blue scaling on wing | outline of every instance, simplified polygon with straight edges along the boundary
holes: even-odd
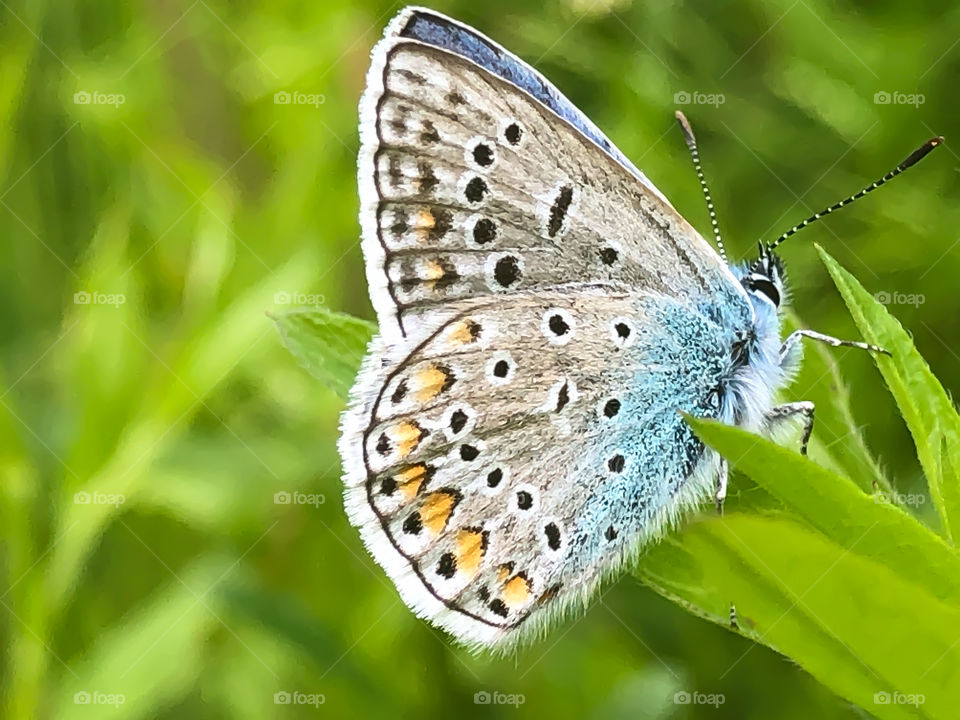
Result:
[[[600,419],[605,431],[597,434],[588,454],[567,474],[567,482],[576,483],[590,468],[603,467],[615,469],[581,506],[573,534],[583,551],[575,561],[585,567],[600,563],[613,547],[623,547],[629,556],[632,542],[660,534],[685,510],[694,506],[711,491],[717,468],[717,456],[706,449],[681,416],[680,410],[698,417],[731,421],[721,384],[731,368],[729,348],[735,340],[737,331],[710,318],[722,316],[719,307],[704,315],[701,309],[671,298],[651,297],[639,303],[647,322],[636,327],[636,347],[644,348],[633,378],[617,396],[616,417],[624,421],[607,425]]]
[[[594,124],[547,80],[526,63],[480,34],[445,17],[417,9],[399,30],[398,36],[417,40],[462,56],[476,63],[490,72],[522,89],[534,97],[572,125],[620,164],[663,200],[669,202],[647,177],[632,164]]]

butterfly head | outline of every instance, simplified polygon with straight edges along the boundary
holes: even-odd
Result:
[[[748,266],[740,277],[740,281],[749,296],[753,298],[772,303],[774,309],[778,309],[785,300],[784,271],[782,259],[761,242],[758,259]]]

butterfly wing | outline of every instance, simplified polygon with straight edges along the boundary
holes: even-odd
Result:
[[[388,571],[408,606],[470,645],[508,647],[570,608],[581,606],[602,578],[616,570],[684,508],[702,500],[716,474],[716,456],[702,447],[677,410],[714,418],[721,404],[714,388],[729,369],[734,330],[716,322],[690,301],[650,292],[620,292],[608,286],[576,285],[564,289],[453,303],[451,316],[397,363],[384,364],[378,351],[368,358],[358,386],[364,388],[345,417],[341,451],[345,460],[346,508],[376,560]]]
[[[361,200],[361,219],[369,285],[383,336],[391,344],[423,335],[441,319],[452,301],[552,287],[571,282],[611,282],[683,297],[726,295],[732,312],[749,317],[750,306],[739,285],[717,254],[596,128],[535,71],[481,35],[435,13],[415,9],[402,12],[375,50],[361,107],[361,147],[358,172]]]

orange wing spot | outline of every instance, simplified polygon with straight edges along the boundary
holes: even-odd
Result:
[[[433,290],[438,280],[441,280],[446,274],[440,263],[435,260],[428,260],[425,265],[425,277],[423,278],[426,282],[428,289]]]
[[[435,535],[439,534],[445,527],[455,505],[457,497],[450,491],[437,491],[430,494],[426,499],[420,511],[421,525]]]
[[[396,474],[395,479],[399,488],[407,501],[411,500],[415,497],[426,478],[427,472],[427,467],[423,464],[418,464],[405,469]]]
[[[509,563],[505,564],[501,564],[498,568],[497,573],[497,578],[498,582],[504,582],[509,576],[513,569],[513,563]]]
[[[454,378],[453,373],[447,368],[437,365],[432,365],[417,372],[413,377],[413,381],[417,387],[417,400],[421,403],[429,402],[446,390],[452,385]]]
[[[456,540],[457,549],[456,554],[456,565],[459,570],[472,577],[477,573],[485,553],[486,544],[483,532],[474,530],[463,530],[458,533]]]
[[[431,209],[421,209],[415,217],[414,228],[421,233],[422,236],[435,227],[436,221]]]
[[[503,592],[503,600],[509,607],[514,608],[521,606],[527,603],[531,596],[530,580],[518,573],[504,585]]]
[[[392,434],[398,456],[402,459],[406,457],[415,450],[423,438],[425,434],[422,428],[415,423],[407,421],[403,421],[392,429]]]
[[[471,320],[465,320],[456,323],[450,327],[447,338],[450,344],[454,346],[466,345],[472,343],[479,337],[481,326],[477,323]]]

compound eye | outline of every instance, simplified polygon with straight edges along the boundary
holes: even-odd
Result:
[[[765,295],[771,300],[775,307],[779,307],[780,299],[780,295],[774,283],[770,280],[765,278],[755,279],[750,286],[755,290]]]

